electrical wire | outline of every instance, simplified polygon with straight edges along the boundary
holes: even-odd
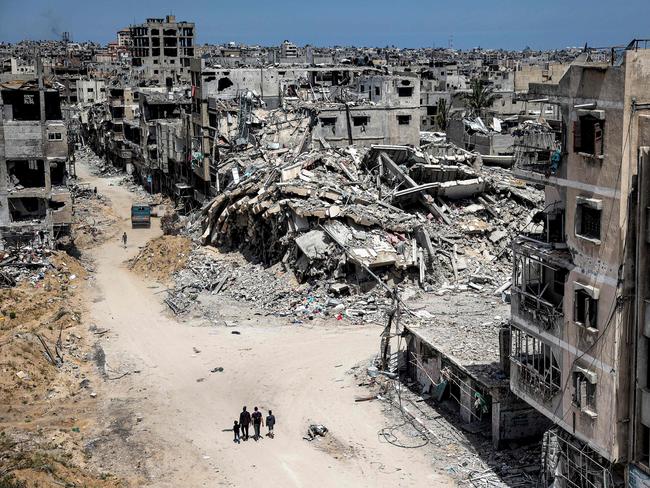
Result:
[[[386,427],[378,431],[378,437],[383,439],[387,442],[397,447],[411,449],[421,448],[429,444],[430,440],[423,427],[417,424],[411,416],[407,414],[402,404],[401,385],[399,378],[392,380],[390,384],[394,387],[398,401],[397,406],[403,418],[403,422],[399,424],[390,427]],[[409,424],[419,433],[423,440],[420,444],[414,445],[406,445],[399,442],[393,432]],[[401,353],[403,338],[399,330],[400,304],[401,302],[397,296],[397,291],[394,291],[394,296],[396,308],[394,314],[396,335],[397,339],[397,353]],[[385,340],[390,340],[390,334],[385,336]]]

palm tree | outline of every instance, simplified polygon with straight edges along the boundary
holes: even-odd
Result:
[[[442,131],[446,131],[448,123],[449,112],[449,108],[445,99],[439,99],[437,107],[436,122],[438,129]]]
[[[467,107],[476,116],[481,116],[486,109],[492,106],[495,101],[499,98],[499,95],[495,94],[492,88],[487,86],[483,81],[478,78],[475,78],[470,81],[471,92],[463,94],[463,98]]]

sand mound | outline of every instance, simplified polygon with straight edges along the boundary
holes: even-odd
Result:
[[[157,281],[165,282],[169,280],[173,273],[185,267],[192,247],[191,239],[181,236],[162,236],[148,242],[136,257],[129,261],[129,268],[138,274]]]

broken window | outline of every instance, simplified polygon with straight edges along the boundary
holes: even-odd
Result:
[[[596,200],[583,198],[579,197],[577,200],[575,233],[579,236],[595,240],[600,240],[601,232],[601,215],[602,213],[601,202]]]
[[[8,199],[11,221],[14,222],[21,222],[33,220],[40,220],[45,218],[47,210],[46,200],[42,198],[30,197],[26,197],[22,198],[10,198]]]
[[[519,383],[523,386],[528,386],[528,389],[541,394],[544,399],[548,399],[555,395],[561,388],[561,373],[556,355],[549,344],[513,326],[511,326],[511,352],[510,359],[519,369]]]
[[[573,394],[573,403],[584,412],[595,413],[596,409],[596,375],[582,368],[577,368],[580,370],[573,373],[573,385],[574,389]]]
[[[381,95],[381,91],[379,86],[375,86],[375,94],[376,96],[380,96]]]
[[[574,152],[585,153],[590,155],[599,156],[603,156],[603,142],[604,120],[598,119],[591,115],[580,116],[573,124],[574,144]]]
[[[565,284],[569,272],[561,267],[556,267],[534,255],[516,253],[514,262],[513,295],[513,312],[549,330],[557,327],[563,315],[563,303]]]
[[[31,159],[29,160],[7,160],[7,170],[10,186],[9,190],[19,190],[25,188],[40,188],[45,187],[45,178],[44,161],[40,160]]]
[[[50,180],[52,186],[61,186],[65,185],[66,181],[65,180],[67,175],[66,166],[65,162],[60,161],[56,162],[52,161],[54,162],[50,162]]]
[[[650,428],[642,424],[641,427],[640,459],[646,466],[650,464]]]
[[[367,126],[369,123],[370,117],[368,116],[353,116],[352,118],[354,127],[355,126]]]
[[[397,115],[398,126],[399,125],[409,125],[411,120],[411,116],[409,115]]]
[[[598,323],[598,299],[594,298],[586,289],[576,289],[574,297],[574,322],[585,327],[597,329]]]
[[[320,117],[320,122],[321,126],[325,127],[330,126],[335,126],[336,124],[337,118],[335,117]]]
[[[413,94],[413,87],[399,87],[397,88],[398,96],[401,97],[411,97]]]
[[[227,77],[223,77],[218,80],[218,83],[217,87],[218,91],[222,91],[230,87],[231,86],[233,86],[233,82]]]

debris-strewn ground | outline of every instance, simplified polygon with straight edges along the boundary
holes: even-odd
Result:
[[[23,278],[15,287],[0,289],[0,486],[14,487],[29,486],[73,486],[106,487],[118,486],[118,481],[109,475],[96,472],[88,466],[84,450],[87,433],[96,420],[95,388],[99,379],[94,367],[92,347],[95,337],[82,320],[84,308],[79,293],[89,274],[79,261],[60,251],[47,254],[47,265]]]
[[[192,242],[188,237],[182,236],[168,236],[159,237],[148,242],[135,258],[131,259],[129,262],[130,269],[148,279],[163,282],[167,282],[173,274],[184,268],[188,261],[192,247]]]
[[[359,368],[354,373],[356,379],[368,387],[372,394],[365,399],[373,398],[382,403],[386,415],[393,419],[394,425],[381,431],[380,435],[387,443],[406,448],[425,448],[429,453],[436,469],[454,478],[460,486],[492,487],[499,488],[536,486],[539,469],[539,443],[527,444],[513,441],[499,450],[494,449],[489,435],[466,428],[455,407],[444,402],[436,403],[430,398],[421,396],[416,390],[418,385],[414,382],[404,383],[383,377],[369,378],[363,369]]]
[[[76,182],[70,186],[74,201],[74,219],[72,228],[74,245],[77,249],[81,251],[89,249],[99,244],[112,237],[115,233],[115,229],[114,225],[117,219],[106,198],[95,191],[95,187]]]
[[[393,301],[382,287],[362,295],[349,295],[349,291],[344,288],[336,288],[336,282],[326,280],[300,283],[294,275],[279,264],[269,267],[251,262],[238,253],[225,253],[213,248],[198,248],[192,252],[185,268],[179,270],[174,276],[174,286],[168,293],[166,302],[174,313],[180,315],[191,311],[193,316],[201,316],[214,322],[219,320],[225,300],[233,300],[248,306],[259,313],[286,318],[293,323],[301,323],[313,320],[334,318],[346,322],[373,322],[382,321],[386,311]]]

